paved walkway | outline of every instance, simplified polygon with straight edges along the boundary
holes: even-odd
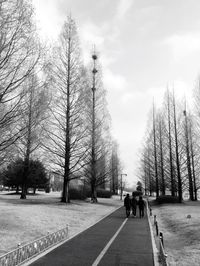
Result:
[[[147,218],[145,212],[145,217],[141,219],[137,217],[137,218],[130,217],[126,220],[124,206],[85,231],[70,240],[31,264],[33,266],[101,266],[128,266],[132,265],[145,266],[153,266],[153,254],[151,236]]]

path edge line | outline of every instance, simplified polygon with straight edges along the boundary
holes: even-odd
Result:
[[[126,223],[128,219],[129,218],[126,218],[118,229],[106,245],[100,253],[96,259],[93,263],[92,266],[97,266],[106,253],[109,248],[120,232]]]

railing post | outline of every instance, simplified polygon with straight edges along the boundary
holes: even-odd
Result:
[[[157,221],[155,221],[156,230],[156,234],[158,237],[158,225]]]
[[[19,260],[19,256],[20,258],[19,253],[19,252],[21,244],[19,242],[18,244],[17,247],[18,245],[17,256],[17,265],[18,265],[20,261]]]
[[[156,223],[156,215],[154,215],[154,226]]]
[[[160,232],[160,241],[162,242],[163,248],[164,246],[164,241],[163,234],[164,233]]]

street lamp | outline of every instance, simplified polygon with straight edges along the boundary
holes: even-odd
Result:
[[[120,200],[122,200],[122,195],[123,191],[122,182],[123,184],[122,179],[123,175],[126,176],[128,175],[126,174],[121,174],[120,185]]]

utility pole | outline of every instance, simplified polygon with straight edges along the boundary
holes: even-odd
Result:
[[[95,52],[95,50],[92,56],[93,62],[93,68],[92,73],[93,77],[92,88],[92,153],[91,168],[92,178],[91,182],[92,196],[92,200],[93,202],[97,202],[96,187],[96,160],[95,141],[96,141],[95,138],[95,117],[95,96],[96,86],[95,88],[96,82],[96,75],[98,71],[97,72],[96,65],[97,56]]]

